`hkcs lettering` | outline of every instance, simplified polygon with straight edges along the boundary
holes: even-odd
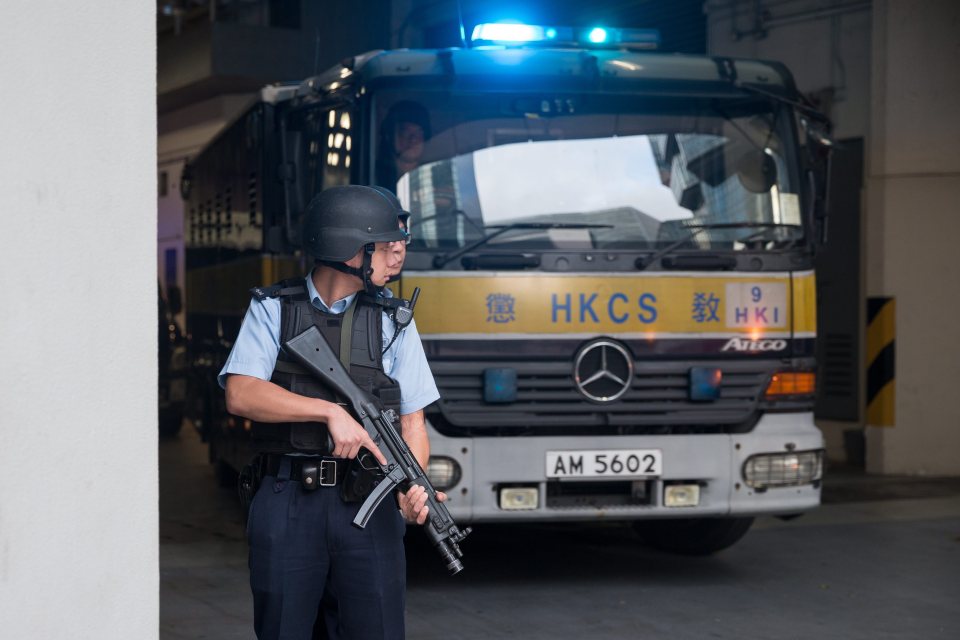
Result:
[[[625,324],[631,318],[630,299],[626,293],[616,292],[605,300],[599,298],[599,293],[588,294],[580,293],[576,298],[570,293],[560,295],[551,294],[551,321],[555,324],[559,322],[570,324],[577,317],[580,323],[600,323],[602,316],[617,324]],[[652,324],[658,317],[657,299],[653,293],[643,293],[636,300],[636,317],[642,324]]]

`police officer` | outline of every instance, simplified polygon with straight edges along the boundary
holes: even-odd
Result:
[[[316,325],[359,385],[399,412],[402,435],[422,466],[430,456],[422,409],[439,397],[414,322],[398,332],[384,303],[384,283],[398,268],[394,243],[406,240],[398,224],[398,204],[373,188],[358,186],[331,187],[312,199],[304,215],[304,249],[317,260],[309,276],[256,289],[235,345],[220,375],[230,412],[253,420],[253,438],[262,482],[249,508],[248,531],[255,628],[258,638],[310,638],[325,586],[338,606],[327,626],[331,636],[347,638],[404,638],[405,562],[402,541],[405,521],[423,524],[427,516],[426,495],[421,486],[397,495],[398,511],[382,504],[364,530],[351,525],[359,505],[347,489],[357,471],[355,460],[363,448],[383,462],[384,458],[366,432],[337,401],[332,391],[304,371],[279,348],[284,341]]]

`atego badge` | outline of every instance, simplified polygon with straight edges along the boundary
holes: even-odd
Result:
[[[733,337],[721,349],[722,352],[732,351],[745,352],[770,352],[781,351],[785,349],[788,342],[784,339],[766,339],[756,340]]]

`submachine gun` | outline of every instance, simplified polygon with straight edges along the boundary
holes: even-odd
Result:
[[[458,543],[470,533],[471,528],[459,529],[445,505],[436,498],[436,491],[420,465],[394,426],[398,418],[392,409],[383,410],[376,399],[356,385],[321,333],[314,325],[284,343],[284,349],[313,375],[331,387],[347,401],[354,416],[363,426],[388,461],[383,466],[371,455],[364,456],[376,463],[383,477],[362,505],[353,521],[354,526],[363,528],[382,501],[397,488],[405,490],[414,485],[424,486],[427,495],[428,518],[424,526],[426,533],[438,550],[452,576],[464,569],[461,562],[462,554]]]

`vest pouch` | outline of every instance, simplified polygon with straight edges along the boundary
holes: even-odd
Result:
[[[296,450],[329,453],[328,436],[327,428],[325,424],[317,422],[308,422],[304,423],[290,423],[290,443]]]
[[[277,298],[281,303],[280,344],[298,335],[307,327],[315,326],[348,369],[352,379],[366,392],[382,398],[385,408],[399,409],[400,396],[397,383],[383,371],[379,350],[382,333],[383,311],[381,306],[359,294],[343,314],[334,314],[316,307],[310,299],[303,277],[280,282],[270,287],[254,289],[254,299]],[[327,454],[331,452],[327,428],[324,423],[254,423],[252,429],[252,444],[256,452]],[[297,395],[334,402],[339,401],[333,389],[314,377],[281,349],[271,375],[271,382]],[[360,486],[358,493],[369,490]]]
[[[383,407],[386,408],[393,408],[399,415],[399,411],[401,403],[401,393],[399,385],[393,385],[391,386],[384,386],[377,389],[377,395],[380,400]]]

